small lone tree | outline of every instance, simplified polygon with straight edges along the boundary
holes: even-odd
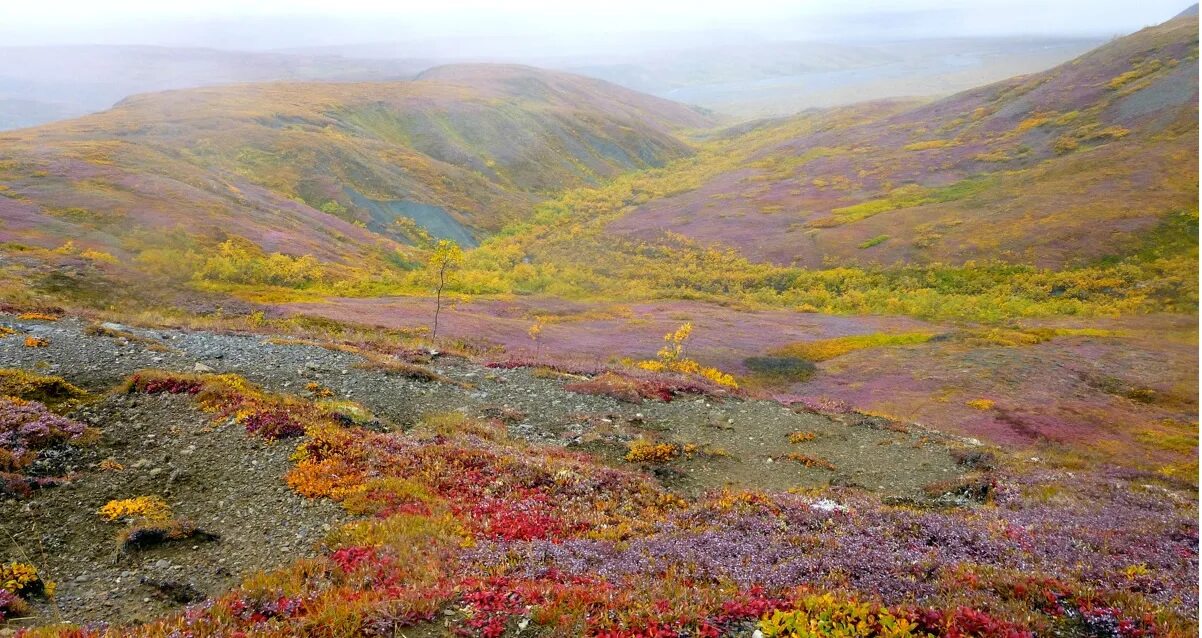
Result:
[[[444,239],[437,242],[427,262],[427,267],[436,285],[436,308],[434,316],[431,340],[436,339],[438,330],[442,299],[442,294],[451,273],[463,263],[463,253],[460,247],[453,241]]]
[[[536,318],[535,322],[528,329],[527,333],[531,340],[535,343],[536,349],[536,359],[539,358],[541,349],[541,336],[543,329],[543,324],[541,319]]]

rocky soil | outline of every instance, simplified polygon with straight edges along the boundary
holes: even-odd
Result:
[[[835,484],[856,486],[894,498],[924,498],[923,486],[957,476],[961,472],[948,450],[964,443],[929,432],[902,429],[881,420],[853,414],[835,417],[795,411],[772,401],[688,397],[638,405],[566,391],[567,378],[522,369],[496,370],[460,358],[440,357],[430,366],[451,382],[420,381],[358,367],[359,355],[307,345],[272,343],[261,335],[108,327],[136,335],[134,339],[87,333],[88,323],[74,319],[47,322],[0,319],[19,333],[0,339],[0,366],[64,376],[98,397],[71,415],[103,431],[99,444],[48,457],[43,473],[74,477],[66,486],[39,491],[30,500],[6,502],[0,520],[10,537],[4,558],[17,561],[25,554],[61,584],[53,608],[40,608],[37,623],[53,619],[129,622],[149,618],[187,601],[218,593],[254,571],[269,569],[316,550],[323,533],[341,520],[341,509],[328,502],[307,501],[293,494],[282,481],[294,445],[251,438],[238,427],[216,425],[186,397],[106,394],[126,376],[141,368],[238,373],[273,391],[304,394],[307,382],[318,382],[336,397],[356,401],[371,409],[384,429],[403,430],[427,414],[452,411],[505,417],[513,434],[535,442],[580,447],[617,466],[635,468],[623,459],[630,441],[639,438],[696,446],[696,452],[647,469],[674,488],[690,495],[727,486],[782,490]],[[119,553],[114,537],[120,526],[103,522],[95,513],[109,499],[161,494],[178,514],[221,540],[177,543],[139,553]],[[827,461],[831,465],[809,467],[788,456],[792,453]],[[47,347],[25,348],[25,334],[47,339]],[[792,443],[790,433],[813,433],[811,441]],[[101,469],[103,460],[117,461],[123,470]]]

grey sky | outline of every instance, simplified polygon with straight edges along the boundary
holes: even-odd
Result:
[[[423,42],[437,45],[473,37],[474,54],[496,53],[538,42],[545,48],[570,53],[638,36],[646,47],[648,35],[716,29],[739,37],[802,40],[857,40],[994,35],[1112,35],[1126,33],[1167,19],[1189,6],[1184,0],[1008,0],[746,0],[719,2],[691,0],[604,0],[579,3],[563,0],[448,0],[422,2],[375,0],[221,0],[190,1],[136,0],[63,0],[36,2],[6,0],[0,19],[0,38],[7,44],[145,44],[250,49],[291,48],[399,41],[411,42],[404,54],[419,53]]]

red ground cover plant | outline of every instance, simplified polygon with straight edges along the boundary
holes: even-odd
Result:
[[[94,636],[377,636],[440,631],[459,636],[572,635],[619,638],[674,636],[746,636],[758,628],[767,636],[847,636],[1016,638],[1043,635],[1119,638],[1180,637],[1196,635],[1197,525],[1193,508],[1168,506],[1158,493],[1142,488],[1151,478],[1115,470],[1076,471],[1072,480],[1057,470],[1011,475],[998,471],[993,505],[933,511],[888,506],[860,491],[830,489],[823,497],[726,491],[690,501],[670,493],[643,474],[608,468],[581,454],[509,440],[500,422],[429,418],[408,433],[381,433],[342,424],[315,405],[290,413],[306,425],[286,482],[302,496],[337,500],[356,518],[328,534],[323,555],[268,574],[253,575],[238,590],[140,627],[45,630],[31,635]],[[248,403],[227,395],[241,383],[229,380],[221,389],[205,385],[193,395],[211,409]],[[1072,487],[1052,501],[1041,496],[1052,485]]]

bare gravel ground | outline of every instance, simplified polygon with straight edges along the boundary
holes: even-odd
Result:
[[[895,498],[923,498],[923,486],[961,473],[948,450],[958,442],[930,432],[899,429],[885,421],[852,414],[835,417],[795,411],[771,401],[690,397],[638,405],[566,391],[567,379],[523,369],[499,370],[449,356],[436,359],[431,367],[454,382],[417,381],[357,367],[359,355],[307,345],[269,343],[260,335],[124,328],[138,340],[86,334],[87,323],[72,318],[47,322],[0,319],[19,333],[0,339],[0,366],[59,375],[95,393],[97,398],[71,415],[103,431],[99,444],[48,456],[42,474],[74,476],[69,485],[38,491],[29,500],[5,502],[0,521],[13,538],[2,558],[17,560],[25,553],[61,584],[54,607],[41,608],[35,622],[53,620],[130,622],[150,618],[182,603],[146,580],[177,585],[193,598],[215,595],[254,571],[271,569],[318,550],[323,533],[342,520],[341,509],[329,502],[305,501],[283,484],[293,443],[269,443],[248,436],[237,426],[215,424],[186,397],[105,394],[127,376],[142,367],[238,373],[273,391],[301,394],[311,380],[329,388],[335,397],[358,401],[377,415],[381,428],[400,432],[430,413],[461,411],[470,415],[507,414],[511,433],[534,442],[579,447],[614,465],[638,469],[623,459],[630,441],[640,438],[696,447],[698,451],[646,469],[682,493],[695,494],[728,486],[781,490],[837,485],[854,486]],[[119,526],[103,522],[95,513],[107,500],[154,494],[163,495],[179,516],[220,537],[217,541],[182,541],[143,552],[119,553],[114,538]],[[792,452],[830,462],[828,467],[809,467],[789,457]],[[26,333],[49,340],[47,348],[24,347]],[[791,443],[789,433],[813,432],[812,441]],[[123,471],[101,469],[105,458],[118,462]]]

